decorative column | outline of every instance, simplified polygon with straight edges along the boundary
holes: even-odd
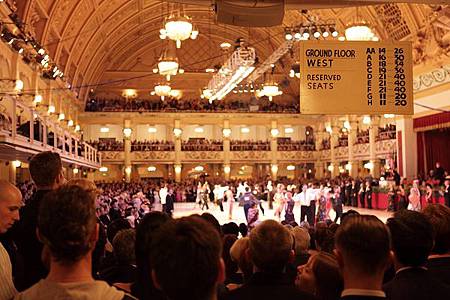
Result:
[[[417,175],[417,134],[414,130],[412,117],[406,117],[400,118],[396,120],[397,140],[397,166],[399,173],[402,177],[405,177],[409,180],[414,179]],[[436,162],[429,162],[430,164],[434,164]]]
[[[182,133],[181,124],[180,120],[176,119],[178,120],[174,120],[174,127],[173,132],[175,139],[175,161],[174,165],[175,179],[176,183],[181,181],[181,172],[182,168],[181,159],[181,150],[182,152],[181,145],[181,139]]]
[[[371,120],[371,124],[369,128],[369,155],[371,166],[370,172],[373,177],[378,178],[380,177],[380,161],[376,156],[376,138],[378,134],[378,129],[380,120],[380,116],[373,116]]]
[[[320,124],[316,130],[315,131],[315,150],[314,154],[315,158],[315,177],[321,180],[324,176],[324,164],[322,160],[321,159],[321,152],[320,150],[322,141],[324,136],[323,132],[324,128],[323,124]]]
[[[334,121],[331,125],[330,144],[330,157],[332,169],[331,173],[332,177],[335,177],[339,175],[339,168],[338,164],[336,160],[335,152],[335,148],[337,144],[337,141],[339,132],[339,128],[335,122]]]
[[[127,119],[125,120],[124,121],[123,133],[124,147],[124,162],[125,170],[124,168],[125,176],[125,181],[130,183],[131,179],[131,174],[132,170],[131,161],[131,136],[132,132],[131,125],[131,120]]]
[[[349,119],[350,127],[350,129],[348,133],[348,163],[350,167],[349,173],[350,177],[355,178],[358,176],[358,163],[354,158],[354,145],[356,142],[357,138],[356,133],[357,135],[357,122],[355,117],[351,116]]]
[[[222,135],[223,137],[223,151],[224,155],[223,168],[224,177],[225,181],[230,179],[231,165],[231,160],[230,143],[231,131],[230,127],[229,120],[225,119],[223,123]]]
[[[278,156],[277,137],[279,133],[278,126],[278,125],[276,120],[272,120],[271,123],[271,128],[270,132],[271,138],[270,146],[271,154],[271,171],[272,179],[275,180],[277,179],[278,167],[277,154]]]

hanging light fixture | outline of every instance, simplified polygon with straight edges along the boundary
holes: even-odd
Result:
[[[274,96],[282,95],[282,91],[280,91],[278,85],[273,79],[272,74],[269,74],[269,75],[265,77],[267,78],[265,82],[262,87],[262,89],[257,92],[257,96],[259,97],[266,96],[269,98],[269,101],[272,101]]]
[[[154,91],[156,95],[160,96],[162,101],[164,101],[166,96],[169,96],[171,91],[171,89],[170,85],[166,83],[167,84],[159,84],[154,87]]]
[[[178,59],[175,54],[175,50],[171,47],[170,43],[169,43],[164,50],[160,58],[159,58],[157,71],[160,75],[165,76],[168,81],[170,81],[170,77],[175,75],[177,74],[179,70],[179,66]]]
[[[345,31],[345,36],[346,40],[351,41],[365,41],[378,40],[370,26],[370,24],[359,16],[358,6],[356,8],[356,15],[351,22],[347,24]]]
[[[160,31],[160,38],[164,39],[168,38],[176,42],[176,47],[179,48],[181,47],[181,42],[190,38],[192,39],[196,39],[199,33],[198,29],[193,25],[191,18],[184,14],[183,6],[180,3],[180,7],[175,14],[171,14],[165,21],[164,26]]]

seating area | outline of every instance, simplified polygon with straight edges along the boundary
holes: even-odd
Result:
[[[270,151],[270,141],[264,141],[244,140],[231,140],[230,143],[230,150],[233,151]]]
[[[156,140],[146,141],[148,140],[141,141],[133,140],[131,143],[131,151],[173,151],[175,150],[175,146],[174,142],[170,141],[160,141]]]
[[[201,138],[190,138],[190,139],[186,141],[182,141],[181,146],[181,150],[184,151],[223,151],[223,142],[220,140],[213,140]]]

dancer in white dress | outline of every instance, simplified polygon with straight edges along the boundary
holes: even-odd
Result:
[[[407,209],[410,210],[420,212],[421,210],[421,206],[420,191],[418,187],[418,183],[419,184],[418,180],[414,180],[413,185],[413,186],[410,191],[410,194],[408,198],[409,199],[409,203]]]
[[[284,191],[284,186],[281,184],[279,184],[278,183],[276,192],[274,196],[275,210],[274,214],[278,219],[280,222],[281,218],[281,214],[283,210],[285,202]]]
[[[230,187],[228,186],[224,187],[227,189],[225,193],[226,204],[227,208],[225,208],[225,212],[228,212],[228,219],[231,220],[232,220],[233,216],[233,208],[234,202],[233,193]]]

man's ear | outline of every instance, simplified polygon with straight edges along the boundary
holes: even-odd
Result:
[[[217,282],[218,283],[220,284],[224,282],[226,277],[225,266],[224,260],[221,257],[218,263],[219,265],[218,271]]]
[[[151,276],[153,283],[153,284],[157,289],[161,290],[161,286],[160,283],[159,283],[155,272],[153,268],[151,271]]]

